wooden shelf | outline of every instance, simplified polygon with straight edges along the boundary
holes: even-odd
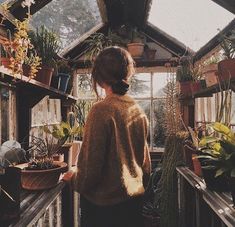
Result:
[[[57,89],[44,84],[34,79],[30,79],[27,77],[23,75],[19,75],[19,74],[13,76],[11,70],[8,69],[2,66],[0,66],[0,73],[4,74],[0,81],[6,82],[18,88],[22,88],[25,90],[27,90],[33,94],[37,94],[37,96],[40,92],[42,96],[48,95],[53,98],[67,99],[71,101],[77,101],[78,98],[71,95],[65,93]]]

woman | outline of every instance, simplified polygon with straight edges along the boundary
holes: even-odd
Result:
[[[149,179],[150,171],[150,161],[147,140],[148,126],[147,117],[134,100],[126,94],[129,88],[128,79],[134,72],[133,60],[127,51],[118,47],[111,47],[102,51],[98,56],[94,64],[92,73],[92,77],[94,88],[97,94],[97,85],[101,86],[105,91],[106,95],[105,99],[94,104],[87,118],[82,146],[78,161],[76,173],[72,177],[74,187],[81,195],[82,223],[82,227],[137,227],[143,225],[141,213],[142,198]],[[65,175],[64,180],[70,178]]]

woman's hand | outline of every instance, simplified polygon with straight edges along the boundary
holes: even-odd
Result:
[[[61,176],[61,180],[65,181],[66,182],[70,182],[71,181],[74,174],[75,174],[76,170],[74,167],[73,169],[72,169],[69,171],[65,173]]]

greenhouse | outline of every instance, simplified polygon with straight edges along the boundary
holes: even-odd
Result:
[[[133,227],[235,227],[235,4],[234,0],[33,0],[0,0],[0,227]]]

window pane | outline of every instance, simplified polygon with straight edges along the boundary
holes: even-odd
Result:
[[[101,22],[101,18],[99,13],[99,9],[97,5],[97,1],[95,0],[53,0],[39,11],[33,15],[32,20],[32,24],[35,28],[44,24],[47,28],[52,29],[57,33],[58,33],[62,41],[64,47],[69,44],[76,39]]]
[[[130,82],[130,89],[129,94],[135,98],[139,98],[150,97],[151,93],[150,89],[151,87],[150,85],[151,81],[151,77],[150,73],[140,73],[131,77]]]
[[[164,89],[167,84],[167,73],[154,73],[153,76],[153,96],[156,97],[164,97],[165,95]]]
[[[150,123],[150,100],[144,101],[137,100],[137,101],[140,106],[144,111],[148,118],[148,119]],[[148,138],[148,142],[150,145],[150,132],[149,130]],[[150,126],[149,129],[150,131]]]
[[[223,29],[234,17],[234,15],[222,7],[210,0],[168,0],[155,0],[152,5],[149,18],[149,21],[161,29],[165,32],[174,37],[196,51],[205,44],[213,37],[218,33],[218,29]]]
[[[164,109],[165,103],[165,99],[156,99],[158,100],[154,100],[153,107],[153,120],[152,118],[153,124],[153,146],[156,147],[164,147],[165,139],[166,135],[165,134],[165,128],[164,123],[165,113]]]

